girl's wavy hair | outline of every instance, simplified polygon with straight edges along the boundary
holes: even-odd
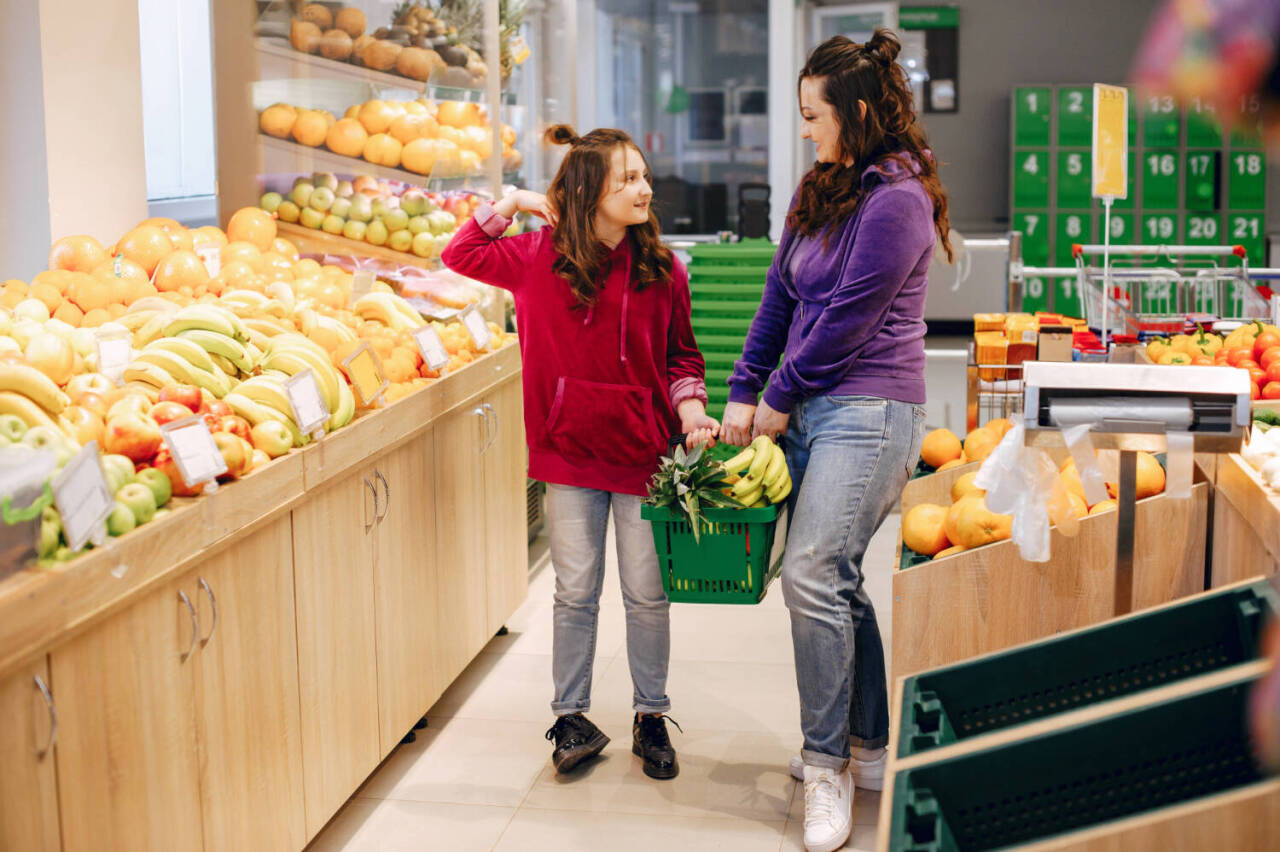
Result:
[[[822,43],[812,52],[799,76],[798,87],[807,77],[823,78],[823,99],[834,107],[840,127],[840,154],[836,162],[816,163],[802,181],[796,203],[786,222],[797,233],[811,238],[833,223],[839,224],[853,215],[864,197],[861,176],[866,169],[895,158],[906,168],[912,158],[918,165],[918,177],[932,201],[934,226],[949,261],[953,258],[949,237],[948,203],[923,131],[916,120],[909,81],[903,68],[895,62],[902,46],[892,32],[879,27],[865,44],[858,44],[843,36],[835,36]],[[860,113],[859,100],[867,104],[865,117]]]
[[[597,209],[605,194],[615,190],[609,184],[613,152],[625,146],[635,149],[644,164],[646,181],[651,179],[648,163],[630,136],[622,130],[601,127],[579,138],[568,124],[557,124],[546,130],[545,139],[549,144],[568,145],[569,149],[547,193],[548,199],[558,218],[553,234],[553,244],[559,255],[553,265],[554,271],[567,281],[580,306],[591,307],[596,301],[608,254],[596,233],[595,222]],[[669,278],[673,267],[673,253],[661,241],[658,220],[651,206],[647,222],[626,227],[631,249],[631,279],[638,291]]]

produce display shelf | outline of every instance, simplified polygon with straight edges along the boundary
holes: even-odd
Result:
[[[1280,567],[1280,495],[1266,485],[1259,473],[1238,454],[1218,456],[1211,581],[1215,588],[1256,574],[1273,575]]]
[[[1256,659],[1263,624],[1280,615],[1280,598],[1266,581],[1256,582],[1202,595],[1103,624],[906,678],[902,690],[897,758],[904,758],[954,743]]]
[[[311,229],[296,223],[277,221],[277,227],[280,234],[294,243],[302,254],[326,254],[359,257],[372,257],[403,265],[413,266],[429,270],[437,270],[444,267],[438,257],[424,258],[410,252],[402,252],[383,246],[377,246],[361,240],[355,240],[316,229]]]
[[[487,101],[487,90],[479,89],[438,86],[392,73],[380,71],[348,62],[329,59],[322,56],[294,50],[286,39],[261,35],[254,41],[260,55],[276,61],[282,60],[307,69],[312,76],[344,79],[371,84],[379,87],[402,89],[437,100],[475,101],[483,103]],[[515,92],[502,92],[503,105],[513,106],[518,104]]]
[[[485,174],[457,177],[429,177],[406,170],[377,165],[361,159],[339,155],[325,148],[305,146],[295,142],[260,133],[259,137],[262,151],[262,172],[266,174],[306,174],[318,171],[326,171],[341,175],[352,176],[367,174],[383,179],[397,181],[435,191],[445,191],[457,189],[469,189],[487,193],[490,188]],[[516,172],[503,173],[503,183],[520,184],[520,174]]]
[[[0,673],[4,673],[41,651],[101,621],[169,578],[274,520],[320,487],[367,461],[371,451],[392,449],[430,426],[438,418],[520,371],[519,347],[512,342],[384,408],[360,412],[351,424],[325,437],[323,441],[294,451],[205,497],[173,500],[169,514],[54,568],[23,570],[0,582]]]

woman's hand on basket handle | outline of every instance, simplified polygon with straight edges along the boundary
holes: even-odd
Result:
[[[722,418],[720,437],[726,443],[735,446],[747,446],[751,441],[752,426],[757,406],[739,402],[731,402],[726,405]]]

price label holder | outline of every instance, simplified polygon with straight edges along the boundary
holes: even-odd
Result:
[[[210,277],[217,277],[221,270],[221,247],[215,242],[204,240],[193,246],[194,251],[201,259]]]
[[[193,488],[201,484],[205,484],[204,493],[209,494],[217,490],[217,477],[229,470],[203,417],[193,416],[170,422],[161,427],[163,440],[173,458],[186,485]]]
[[[306,369],[297,373],[282,383],[291,407],[294,419],[301,431],[312,436],[319,446],[319,464],[323,469],[323,441],[326,426],[331,414],[322,396],[318,382],[312,370]]]
[[[122,373],[133,359],[132,341],[130,336],[126,331],[112,330],[98,330],[95,334],[95,339],[97,354],[97,371],[106,376],[118,385],[122,384]]]
[[[438,372],[442,372],[449,362],[449,354],[435,327],[428,324],[415,330],[413,335],[424,361],[429,369]]]
[[[351,303],[353,304],[361,297],[371,292],[375,279],[373,271],[369,270],[356,270],[353,274],[351,293]]]
[[[376,354],[367,342],[362,344],[342,361],[342,366],[350,378],[353,390],[360,405],[367,408],[382,404],[382,394],[389,385],[382,366]]]
[[[459,320],[472,338],[478,350],[487,351],[492,339],[492,335],[482,315],[476,307],[472,305],[459,314]]]
[[[1111,293],[1110,248],[1111,243],[1110,218],[1114,200],[1127,198],[1128,174],[1128,89],[1095,83],[1093,88],[1092,181],[1092,195],[1102,200],[1104,208],[1103,246],[1104,293]],[[1107,349],[1110,299],[1104,299],[1101,338],[1103,348]]]
[[[70,550],[79,551],[97,534],[114,508],[115,500],[108,488],[99,458],[97,441],[90,441],[55,475],[51,483],[53,494]]]

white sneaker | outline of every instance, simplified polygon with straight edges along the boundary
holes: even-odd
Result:
[[[844,845],[850,836],[853,825],[853,801],[855,789],[852,775],[848,770],[840,771],[812,766],[804,766],[805,796],[804,843],[807,852],[833,852]]]
[[[854,758],[850,759],[849,768],[852,774],[854,782],[857,788],[872,791],[882,791],[884,782],[884,775],[887,753],[881,755],[878,759],[870,761],[864,761]],[[804,782],[804,765],[802,757],[798,754],[791,757],[789,764],[789,770],[792,777],[798,781]]]

